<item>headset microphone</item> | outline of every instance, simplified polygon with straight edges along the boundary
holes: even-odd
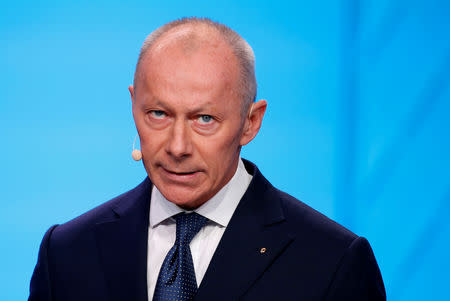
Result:
[[[138,134],[136,134],[133,144],[132,158],[136,161],[138,161],[142,159],[142,152],[140,150],[136,149],[135,148],[136,138],[137,140]]]

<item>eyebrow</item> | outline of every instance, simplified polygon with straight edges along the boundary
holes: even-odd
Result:
[[[200,106],[189,111],[188,114],[196,114],[201,112],[208,108],[209,108],[213,106],[213,103],[209,101]],[[155,99],[155,105],[159,106],[169,111],[174,111],[162,101],[158,99]]]

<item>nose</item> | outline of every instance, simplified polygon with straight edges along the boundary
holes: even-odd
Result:
[[[185,121],[181,120],[175,120],[175,121],[169,134],[168,140],[166,146],[166,152],[170,155],[175,159],[179,160],[191,155],[192,151],[192,146],[188,129],[188,125]]]

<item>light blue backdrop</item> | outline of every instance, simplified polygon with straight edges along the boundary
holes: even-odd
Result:
[[[450,300],[448,287],[450,264],[450,138],[450,3],[444,0],[412,1],[389,0],[279,1],[48,1],[10,1],[2,4],[0,11],[0,162],[1,207],[0,214],[0,300],[25,300],[30,279],[37,257],[39,244],[46,229],[53,224],[66,221],[136,185],[146,176],[142,164],[131,161],[130,152],[135,132],[127,87],[131,82],[140,45],[147,34],[163,23],[182,16],[207,16],[229,25],[243,35],[254,48],[257,60],[258,97],[268,99],[269,106],[260,134],[244,151],[243,156],[254,161],[274,184],[370,240],[381,269],[390,300]]]

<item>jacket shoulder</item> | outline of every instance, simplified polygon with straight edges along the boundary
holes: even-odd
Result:
[[[288,194],[277,189],[284,215],[291,228],[294,232],[301,232],[307,235],[312,240],[322,244],[330,244],[335,247],[347,248],[358,236],[347,228],[314,209],[303,202]]]
[[[52,240],[72,240],[81,234],[92,229],[92,227],[98,224],[105,223],[114,220],[123,212],[136,205],[135,202],[143,193],[148,193],[150,199],[151,183],[147,177],[144,181],[134,188],[92,209],[69,221],[59,225],[53,230],[52,236]]]

